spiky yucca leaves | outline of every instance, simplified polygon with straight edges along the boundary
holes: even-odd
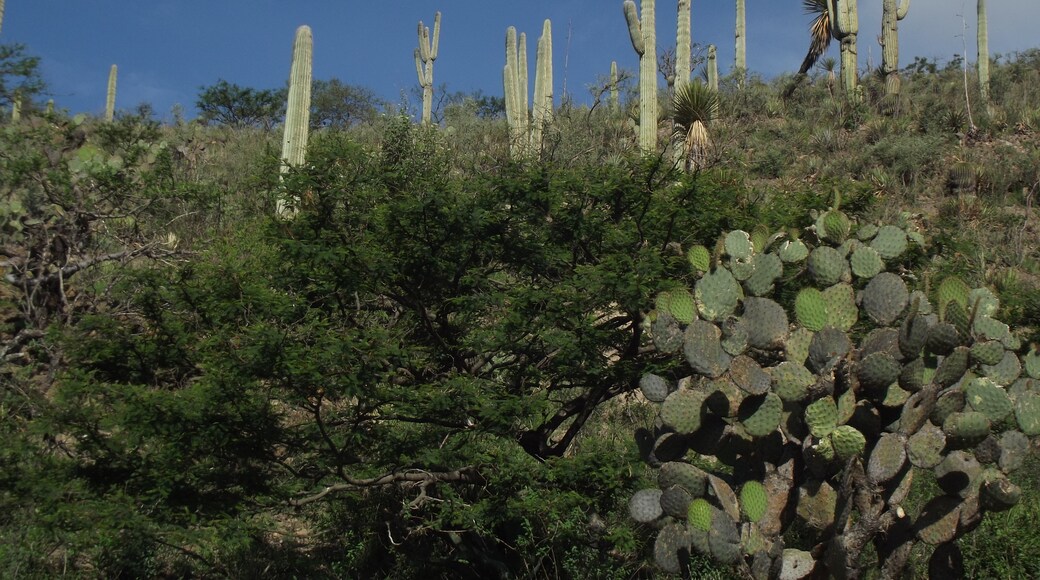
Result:
[[[660,567],[681,570],[685,549],[696,550],[753,577],[858,577],[866,566],[879,566],[882,577],[901,577],[915,543],[937,546],[935,559],[949,558],[953,541],[974,529],[986,512],[1010,509],[1022,492],[1009,478],[1040,431],[1040,353],[1019,354],[1021,341],[997,318],[1001,304],[992,291],[948,277],[927,293],[912,276],[900,275],[908,249],[925,246],[922,234],[906,224],[859,224],[839,209],[840,195],[833,208],[816,214],[798,253],[785,233],[732,231],[719,236],[714,254],[701,245],[686,249],[694,284],[658,295],[650,331],[659,351],[683,357],[684,365],[670,375],[646,374],[639,385],[649,401],[661,404],[650,460],[661,467],[657,491],[641,491],[631,505],[634,519],[662,530],[654,553]],[[913,481],[921,471],[932,472],[939,490],[918,516],[902,509]],[[799,529],[808,544],[795,551],[784,545],[786,530]],[[869,562],[863,546],[872,546],[877,560]]]
[[[711,144],[708,128],[719,112],[719,95],[697,79],[677,87],[673,102],[673,120],[674,124],[673,139],[682,152],[686,171],[703,168],[708,160],[708,154]]]
[[[804,12],[814,17],[809,26],[810,40],[810,46],[797,74],[784,92],[784,98],[788,98],[802,81],[818,60],[826,51],[832,39],[832,27],[828,5],[828,0],[802,0]]]

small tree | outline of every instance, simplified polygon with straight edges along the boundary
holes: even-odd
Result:
[[[260,90],[233,84],[221,79],[214,86],[202,87],[195,105],[200,113],[199,117],[203,122],[236,127],[258,127],[269,130],[283,120],[286,97],[285,89],[272,89]]]

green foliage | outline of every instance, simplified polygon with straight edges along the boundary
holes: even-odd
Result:
[[[221,79],[214,85],[201,88],[195,105],[199,112],[199,119],[204,122],[235,127],[258,127],[269,130],[283,119],[287,92],[285,89],[254,89],[233,84]]]
[[[27,55],[25,46],[20,44],[0,44],[0,106],[10,107],[17,96],[26,101],[41,94],[45,89],[45,84],[40,74],[39,68],[40,62],[39,57]]]

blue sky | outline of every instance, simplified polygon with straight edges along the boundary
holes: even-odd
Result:
[[[529,0],[524,2],[493,0],[371,0],[365,3],[349,0],[7,0],[0,41],[25,43],[30,53],[42,57],[43,71],[57,105],[73,112],[99,113],[103,110],[109,65],[119,65],[117,108],[130,108],[149,101],[160,116],[168,118],[172,105],[180,103],[191,118],[199,88],[223,80],[260,89],[284,86],[289,72],[294,29],[304,23],[314,29],[314,78],[338,78],[347,83],[367,86],[386,99],[398,103],[417,83],[412,52],[417,45],[416,28],[419,19],[432,26],[434,12],[442,11],[440,50],[434,69],[434,85],[446,84],[450,90],[501,95],[505,29],[511,24],[527,34],[531,60],[543,19],[552,19],[556,94],[561,95],[564,87],[578,102],[587,100],[587,87],[608,72],[611,60],[634,72],[639,62],[630,44],[620,0]],[[767,77],[797,70],[806,49],[809,17],[803,14],[800,0],[747,0],[748,68]],[[976,0],[911,0],[909,15],[900,25],[901,65],[919,56],[946,61],[966,48],[970,61],[974,61]],[[990,52],[1006,54],[1040,46],[1035,27],[1040,20],[1040,0],[989,0]],[[733,65],[734,0],[693,0],[693,42],[717,44],[720,68],[724,72]],[[860,0],[860,66],[880,64],[879,27],[882,0]],[[675,44],[676,0],[657,0],[658,49]]]

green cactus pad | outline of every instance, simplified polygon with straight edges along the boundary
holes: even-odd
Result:
[[[740,504],[742,511],[749,521],[753,522],[757,522],[765,515],[768,505],[768,495],[764,485],[757,481],[746,481],[741,489],[740,496]]]
[[[735,416],[746,395],[726,376],[708,381],[705,391],[708,395],[705,407],[711,413],[719,417],[728,418]]]
[[[850,264],[853,275],[862,279],[869,279],[874,277],[884,270],[884,263],[876,249],[869,246],[861,245],[852,252],[850,259]]]
[[[985,414],[992,424],[998,424],[1012,413],[1012,403],[1005,390],[989,379],[983,378],[977,378],[970,381],[964,388],[966,402],[971,409]]]
[[[928,385],[910,396],[903,406],[900,416],[898,432],[907,435],[914,433],[924,425],[937,400],[938,387],[934,385]]]
[[[704,245],[696,245],[687,250],[687,258],[693,269],[697,272],[706,272],[710,269],[711,261],[711,253]]]
[[[936,303],[940,317],[945,319],[945,312],[947,307],[950,302],[957,302],[963,309],[967,310],[971,291],[970,287],[961,279],[955,276],[944,279],[940,284],[936,293]]]
[[[1022,360],[1025,372],[1030,377],[1034,379],[1040,379],[1040,353],[1034,345],[1023,358]]]
[[[724,351],[721,345],[721,330],[715,325],[709,322],[697,319],[693,321],[687,328],[684,335],[684,351],[687,361],[696,372],[702,375],[714,378],[725,372],[731,359],[730,355]]]
[[[902,469],[906,461],[906,450],[907,438],[902,435],[894,433],[885,433],[878,440],[874,448],[871,452],[867,467],[868,477],[875,483],[887,482],[897,475]]]
[[[1031,445],[1029,438],[1020,431],[1011,430],[1001,434],[998,443],[1000,450],[1000,455],[998,461],[999,468],[1005,473],[1010,473],[1020,468],[1030,453]]]
[[[850,234],[852,224],[847,216],[839,210],[831,210],[824,213],[817,222],[818,233],[824,241],[834,244],[842,244]]]
[[[944,424],[947,417],[954,412],[960,412],[964,410],[966,406],[966,401],[963,391],[959,389],[953,389],[942,392],[938,397],[935,406],[930,416],[930,420],[935,424],[940,426]]]
[[[976,341],[970,348],[971,361],[983,365],[997,365],[1003,360],[1005,351],[1003,344],[996,340],[984,340],[980,341]]]
[[[749,329],[747,324],[741,319],[734,316],[730,316],[723,321],[720,326],[722,334],[720,343],[724,351],[731,356],[737,356],[744,353],[747,349],[749,345]]]
[[[861,241],[865,242],[869,241],[876,236],[879,230],[878,225],[871,223],[863,223],[856,231],[856,238]]]
[[[916,298],[911,301],[910,311],[900,326],[899,337],[899,348],[904,357],[910,359],[918,357],[924,348],[931,331],[933,323],[932,317],[919,313],[920,302],[913,302]],[[959,338],[954,330],[953,344],[948,347],[947,352],[955,346]],[[914,304],[918,304],[918,312],[914,313]]]
[[[866,444],[866,440],[863,434],[855,428],[848,425],[841,425],[834,430],[829,436],[831,442],[838,459],[845,461],[852,457],[863,453]]]
[[[767,393],[764,395],[746,398],[738,411],[738,417],[748,434],[753,437],[764,437],[775,431],[779,425],[782,417],[783,401],[776,393]]]
[[[724,268],[719,268],[712,272],[704,275],[695,285],[695,296],[699,312],[706,320],[713,321],[721,320],[735,311],[739,302],[743,297],[743,291],[740,285],[729,271]]]
[[[923,388],[931,379],[933,375],[926,366],[924,359],[916,358],[905,364],[901,369],[898,381],[900,386],[910,392],[916,392]]]
[[[668,308],[673,317],[682,324],[688,324],[693,321],[696,316],[696,308],[693,296],[689,291],[684,288],[676,288],[669,292]]]
[[[671,391],[670,383],[664,378],[648,372],[640,380],[640,388],[645,397],[652,402],[658,403],[662,403]]]
[[[862,299],[862,306],[867,315],[878,325],[886,326],[896,321],[909,302],[909,291],[903,281],[898,275],[888,272],[883,272],[874,277],[863,290]]]
[[[741,230],[732,230],[724,237],[724,246],[726,254],[732,258],[742,261],[746,261],[750,259],[755,249],[748,233]]]
[[[991,317],[995,315],[999,309],[1000,305],[999,299],[992,291],[984,287],[972,289],[969,295],[968,304],[972,306],[977,315]]]
[[[657,349],[663,353],[670,354],[678,351],[683,345],[683,332],[678,322],[670,313],[663,311],[658,311],[656,318],[651,325],[651,332],[654,344]]]
[[[961,450],[957,450],[948,453],[940,463],[933,469],[936,476],[936,482],[948,495],[958,495],[964,499],[976,492],[975,487],[982,472],[982,467],[971,453]]]
[[[941,361],[937,368],[933,380],[937,384],[943,387],[948,387],[960,381],[967,371],[970,357],[968,348],[964,347],[958,347]]]
[[[687,516],[687,521],[690,527],[706,532],[711,529],[712,516],[716,509],[705,498],[696,498],[690,503]]]
[[[804,365],[785,361],[776,366],[769,369],[772,377],[774,391],[783,401],[798,402],[805,398],[808,394],[809,387],[815,384],[815,377]]]
[[[935,546],[949,542],[955,537],[960,517],[961,505],[958,499],[950,496],[939,496],[934,498],[925,505],[920,516],[915,524],[918,538],[927,544]]]
[[[891,383],[884,391],[884,396],[880,399],[879,403],[882,407],[895,408],[901,408],[909,398],[911,393],[899,387],[898,383]]]
[[[844,424],[851,420],[855,413],[857,406],[857,401],[855,393],[852,389],[848,389],[839,396],[837,400],[837,421],[838,425]]]
[[[806,287],[799,291],[795,299],[794,307],[796,319],[800,325],[807,329],[815,332],[821,330],[827,323],[828,319],[826,303],[823,298],[823,293],[818,289],[811,287]]]
[[[654,521],[663,515],[663,511],[660,500],[663,492],[660,489],[654,488],[638,490],[629,501],[629,512],[632,519],[640,523],[649,523]]]
[[[946,356],[956,347],[962,344],[962,338],[956,327],[946,321],[932,325],[929,329],[925,345],[926,350],[930,353],[942,356]]]
[[[775,350],[783,347],[789,331],[789,324],[786,312],[779,304],[768,298],[749,297],[743,300],[744,311],[741,319],[748,329],[748,344],[753,348],[763,350]]]
[[[969,335],[971,331],[971,323],[968,311],[963,308],[957,301],[952,301],[948,303],[944,312],[944,322],[952,324],[962,338]]]
[[[827,437],[838,425],[838,408],[833,398],[828,397],[824,397],[817,400],[806,407],[804,415],[805,422],[813,436],[820,438]]]
[[[961,449],[973,446],[984,440],[990,433],[991,422],[985,414],[977,411],[952,412],[943,423],[943,430],[947,437],[948,445],[954,449]]]
[[[750,278],[754,273],[755,269],[754,264],[751,259],[745,260],[732,259],[726,260],[726,266],[734,277],[738,282],[744,282]]]
[[[773,291],[775,281],[783,276],[783,264],[779,257],[771,252],[764,254],[756,254],[751,261],[753,272],[744,282],[744,286],[748,294],[755,296],[765,296]]]
[[[833,327],[826,327],[814,335],[810,345],[807,366],[812,371],[819,372],[833,362],[849,353],[853,345],[846,333]]]
[[[900,228],[890,225],[886,225],[879,228],[878,232],[871,241],[870,246],[877,251],[881,258],[885,260],[892,260],[902,255],[906,250],[908,246],[908,242],[906,232]]]
[[[850,284],[840,283],[823,290],[822,296],[826,306],[827,318],[827,326],[831,326],[843,331],[850,331],[859,319],[859,310],[856,305],[855,291]]]
[[[1012,351],[1005,351],[1003,356],[1000,362],[994,365],[982,365],[981,370],[982,374],[1000,385],[1007,386],[1012,384],[1021,375],[1022,367],[1018,357]]]
[[[655,563],[664,571],[674,574],[680,572],[681,568],[679,557],[680,552],[689,552],[690,541],[686,531],[686,527],[680,524],[673,523],[667,525],[658,532],[654,547],[654,555]]]
[[[786,241],[782,244],[777,253],[783,263],[797,263],[803,261],[808,257],[810,252],[808,247],[799,239]]]
[[[844,257],[835,249],[828,246],[821,246],[812,251],[808,259],[808,267],[814,281],[819,287],[827,287],[838,283],[848,268],[848,264]]]
[[[898,380],[901,368],[898,362],[888,352],[876,352],[867,356],[857,364],[857,374],[862,388],[869,390],[884,389]]]
[[[726,514],[720,511],[715,511],[712,517],[711,528],[708,532],[709,547],[712,556],[720,562],[727,565],[731,565],[741,560],[743,553],[740,541],[740,533],[736,522]]]
[[[813,331],[801,327],[794,330],[790,335],[785,346],[785,360],[803,365],[807,362],[811,342],[814,335]]]
[[[946,437],[942,430],[934,425],[928,423],[915,433],[909,437],[907,444],[907,454],[910,461],[914,466],[923,469],[931,469],[938,465],[943,459],[943,451],[946,445]]]
[[[1032,437],[1040,435],[1040,394],[1033,392],[1027,392],[1018,396],[1014,403],[1015,418],[1022,433],[1027,436]]]
[[[681,519],[686,517],[689,505],[694,498],[690,493],[680,486],[672,486],[662,491],[660,502],[664,514],[674,518]]]
[[[660,414],[665,425],[679,433],[688,434],[694,433],[700,429],[703,413],[702,407],[705,399],[705,394],[693,391],[680,390],[672,393],[663,402]]]
[[[662,490],[675,486],[681,487],[690,493],[692,497],[700,497],[704,495],[707,485],[707,473],[695,466],[681,461],[673,461],[662,464],[658,474],[658,485]]]
[[[771,385],[771,377],[753,358],[741,355],[734,358],[730,365],[729,376],[734,383],[748,395],[762,395],[768,392]]]

